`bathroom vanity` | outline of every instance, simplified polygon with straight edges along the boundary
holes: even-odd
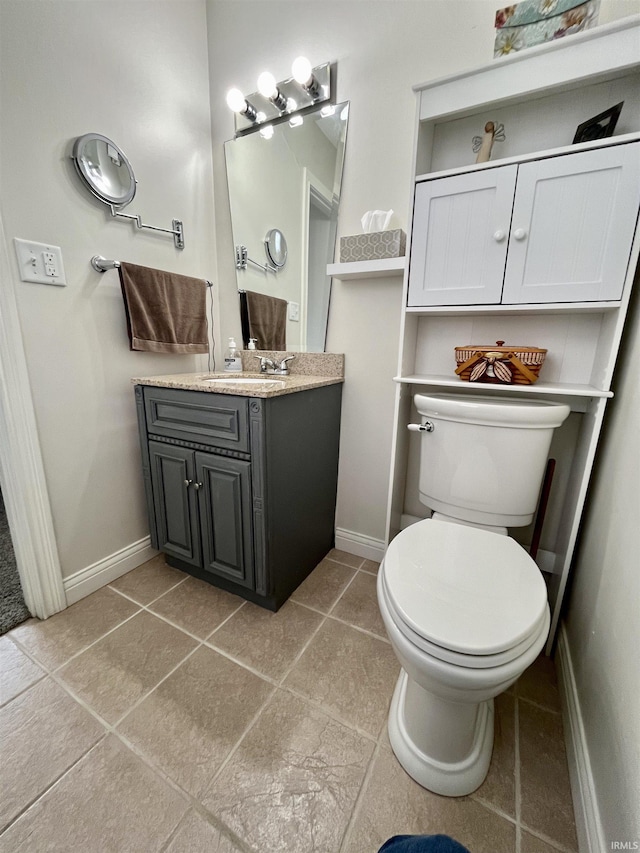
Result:
[[[387,517],[387,541],[426,513],[418,498],[419,435],[407,431],[407,424],[419,420],[413,405],[414,394],[448,391],[478,399],[499,395],[514,399],[536,398],[568,404],[572,414],[555,433],[550,452],[556,468],[536,562],[545,576],[552,616],[547,653],[554,642],[605,411],[611,397],[617,357],[630,301],[640,250],[640,232],[637,227],[640,192],[640,69],[637,51],[640,17],[635,16],[568,38],[541,45],[460,74],[415,87],[418,102],[412,184],[409,261],[405,275],[390,494]],[[490,344],[497,340],[549,350],[538,381],[533,385],[462,383],[455,373],[455,346]],[[494,144],[492,161],[475,164],[471,142],[489,120],[504,125],[505,141]],[[577,128],[620,102],[625,102],[613,137],[596,128],[585,138],[576,138]],[[508,531],[527,549],[535,537],[531,526]]]
[[[342,376],[229,376],[210,374],[185,374],[134,379],[151,544],[164,553],[168,564],[267,608],[276,611],[333,546],[338,459]]]

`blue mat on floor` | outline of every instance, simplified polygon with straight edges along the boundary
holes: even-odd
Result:
[[[446,835],[439,834],[426,836],[404,835],[394,836],[383,844],[377,853],[470,853],[470,851],[458,842]]]

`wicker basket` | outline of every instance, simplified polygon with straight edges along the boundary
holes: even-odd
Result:
[[[455,347],[455,353],[457,365],[455,372],[464,381],[483,383],[529,385],[536,382],[547,352],[547,349],[519,346],[504,346],[504,341],[497,341],[495,346],[478,346],[474,345]]]

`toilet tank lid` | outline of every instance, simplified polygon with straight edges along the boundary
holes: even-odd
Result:
[[[486,655],[497,654],[511,648],[528,637],[542,618],[547,604],[546,586],[540,570],[524,549],[511,538],[482,530],[435,520],[426,520],[412,525],[401,532],[389,545],[384,560],[386,587],[397,613],[410,628],[425,639],[444,648],[470,655]]]
[[[481,397],[468,394],[452,394],[443,393],[431,395],[419,394],[414,395],[414,403],[420,415],[447,420],[516,428],[554,428],[560,426],[570,413],[570,408],[566,404],[537,399],[519,399],[508,397]]]

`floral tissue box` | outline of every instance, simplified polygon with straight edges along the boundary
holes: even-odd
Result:
[[[600,0],[524,0],[523,2],[497,10],[495,19],[496,37],[494,47],[494,57],[502,57],[529,47],[589,29],[596,25],[599,11]]]

